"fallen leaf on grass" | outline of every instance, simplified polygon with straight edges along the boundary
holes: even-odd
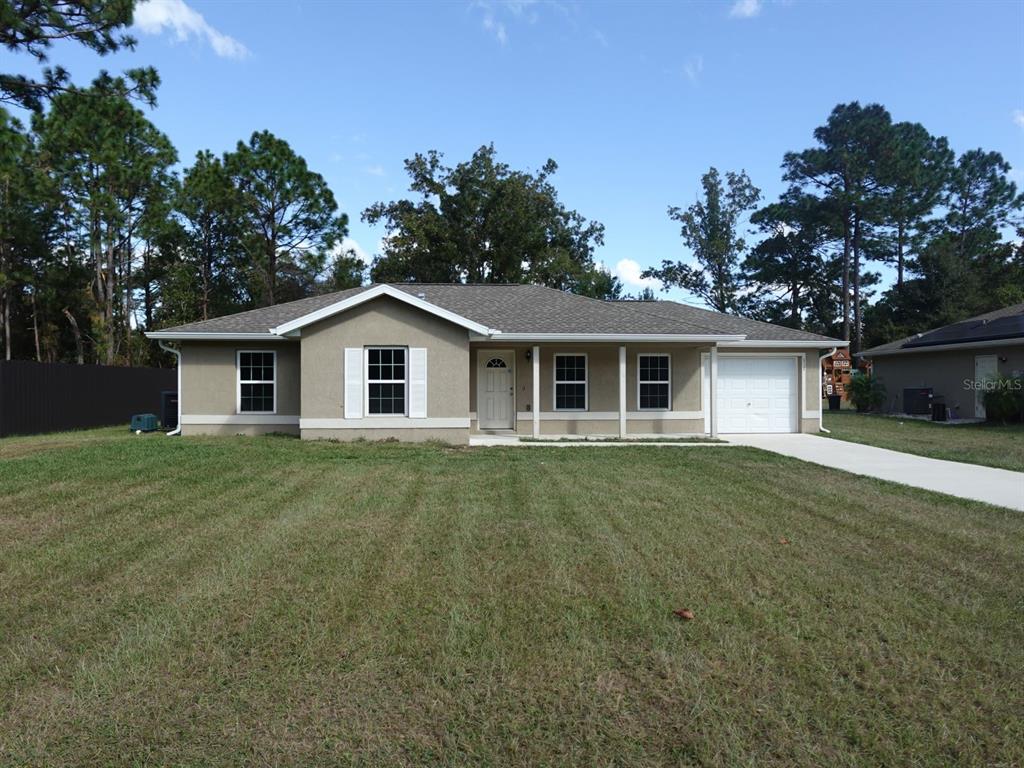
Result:
[[[790,544],[790,540],[789,539],[781,536],[778,543],[782,545],[786,545]]]
[[[687,621],[692,620],[696,617],[691,609],[677,609],[673,611],[673,614],[682,619]]]

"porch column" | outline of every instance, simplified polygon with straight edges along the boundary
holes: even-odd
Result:
[[[626,349],[625,345],[620,345],[619,350],[619,437],[624,439],[627,435],[627,380]]]
[[[533,437],[537,439],[540,435],[540,346],[533,346],[531,358],[532,360],[532,423]]]
[[[718,366],[718,352],[717,343],[712,345],[710,352],[710,384],[709,401],[710,435],[713,438],[717,438],[718,434],[717,419],[717,388]]]

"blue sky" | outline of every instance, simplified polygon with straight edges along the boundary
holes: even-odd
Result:
[[[358,220],[366,205],[407,194],[402,160],[418,151],[440,149],[453,164],[482,144],[494,141],[501,159],[515,167],[536,169],[550,156],[560,164],[554,180],[565,204],[606,225],[606,243],[597,256],[635,292],[638,269],[668,258],[686,258],[676,226],[665,214],[668,204],[687,206],[697,195],[699,177],[711,164],[723,171],[745,169],[769,200],[782,191],[779,167],[784,152],[811,146],[813,130],[839,101],[884,103],[896,120],[913,120],[948,138],[957,152],[976,147],[1000,151],[1013,166],[1018,186],[1024,179],[1024,2],[827,3],[798,0],[749,0],[691,3],[463,2],[442,3],[212,2],[202,0],[152,0],[137,11],[136,51],[103,58],[63,45],[52,56],[84,83],[100,69],[154,64],[164,80],[151,119],[172,138],[186,164],[199,149],[225,150],[264,127],[289,141],[329,183],[351,221],[351,240],[367,258],[377,251],[383,231]]]

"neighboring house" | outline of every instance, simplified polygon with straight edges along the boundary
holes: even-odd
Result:
[[[574,434],[607,435],[817,431],[820,426],[820,355],[846,342],[670,302],[605,302],[534,285],[376,284],[149,333],[149,338],[178,342],[182,434],[290,432],[311,438],[468,441],[470,433],[502,429],[527,436]]]
[[[887,392],[887,411],[894,413],[907,413],[916,410],[913,403],[905,402],[906,390],[931,390],[933,397],[942,397],[948,408],[956,409],[960,418],[985,418],[983,382],[998,375],[1018,377],[1024,376],[1024,302],[861,352],[856,356],[872,360],[874,375],[885,384]]]

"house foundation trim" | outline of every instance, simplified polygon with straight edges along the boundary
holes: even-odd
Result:
[[[362,430],[373,429],[468,429],[470,425],[469,417],[437,418],[377,417],[368,418],[303,418],[298,421],[300,429],[358,429]]]
[[[181,415],[180,423],[187,426],[236,425],[298,425],[300,421],[299,415],[252,414],[208,415],[202,414]]]

